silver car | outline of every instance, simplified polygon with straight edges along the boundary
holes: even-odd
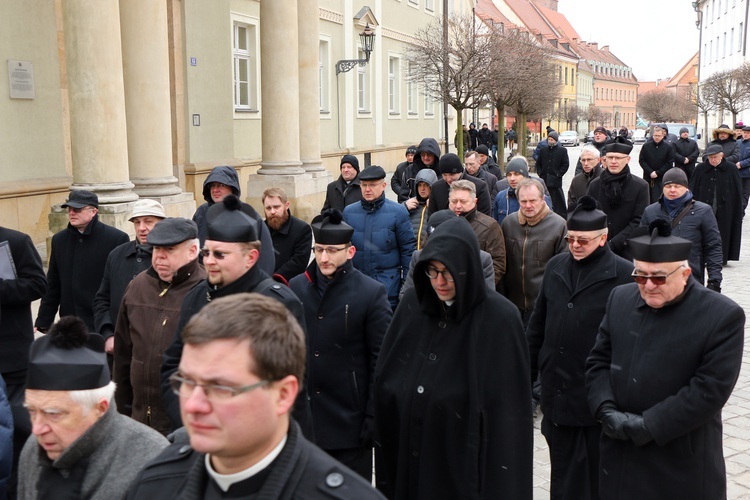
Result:
[[[579,146],[579,140],[577,132],[569,130],[570,131],[565,131],[560,134],[558,143],[563,146]]]

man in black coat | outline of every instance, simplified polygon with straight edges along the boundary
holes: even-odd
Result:
[[[98,218],[98,196],[93,192],[82,190],[76,190],[71,192],[67,201],[60,206],[67,209],[69,221],[67,228],[54,235],[51,241],[51,250],[47,277],[48,285],[47,291],[40,304],[35,326],[37,330],[44,332],[51,326],[59,309],[60,317],[71,315],[79,317],[93,333],[96,329],[94,318],[93,302],[103,278],[108,255],[114,248],[130,240],[125,232],[100,222]]]
[[[407,170],[413,163],[417,150],[417,146],[412,145],[407,148],[405,155],[406,160],[398,164],[391,178],[391,187],[393,191],[397,196],[397,202],[402,203],[408,198],[406,194],[401,193],[402,188],[406,183],[407,178],[406,175]]]
[[[706,271],[708,271],[708,288],[720,293],[722,280],[722,243],[716,219],[710,206],[705,203],[694,200],[690,191],[686,174],[680,168],[672,168],[663,177],[663,195],[658,202],[645,208],[641,221],[641,226],[646,228],[659,217],[667,220],[672,226],[672,234],[693,242],[689,260],[693,278],[704,284]]]
[[[541,179],[543,179],[548,189],[552,203],[553,211],[559,215],[564,219],[567,217],[567,206],[565,202],[565,197],[562,186],[563,178],[569,167],[568,151],[557,143],[559,137],[559,133],[552,131],[547,138],[547,147],[541,149],[537,163],[538,173]]]
[[[34,339],[31,307],[31,303],[41,298],[46,293],[47,283],[41,259],[30,237],[24,233],[0,226],[0,252],[4,255],[0,257],[6,263],[5,255],[10,256],[15,266],[15,273],[0,276],[0,378],[4,379],[7,386],[6,392],[15,425],[10,424],[13,431],[13,479],[18,474],[16,466],[22,448],[31,431],[31,427],[27,410],[23,407],[25,383],[29,360],[29,350]],[[11,491],[15,488],[15,479],[9,485]]]
[[[260,257],[260,247],[254,219],[243,212],[239,199],[232,194],[210,207],[206,215],[207,225],[207,238],[202,249],[203,261],[208,277],[193,288],[184,299],[178,325],[171,344],[164,353],[161,370],[162,390],[166,413],[175,429],[182,425],[178,399],[171,389],[169,379],[177,370],[183,351],[182,331],[190,318],[210,302],[220,297],[247,292],[259,293],[276,299],[288,308],[304,329],[304,315],[300,301],[289,288],[276,282],[257,265]],[[299,404],[300,417],[306,417],[302,395]],[[302,420],[303,425],[310,424]]]
[[[368,480],[372,479],[372,448],[374,408],[373,388],[375,366],[383,337],[393,315],[384,285],[355,269],[351,261],[357,249],[351,243],[353,228],[341,220],[342,214],[336,211],[329,211],[313,220],[312,227],[315,237],[314,260],[304,273],[291,280],[290,287],[303,303],[307,328],[307,353],[308,379],[315,443],[332,456]]]
[[[643,170],[643,179],[650,185],[650,203],[656,202],[661,195],[662,189],[662,176],[673,166],[674,160],[674,150],[671,144],[666,141],[665,138],[668,131],[656,126],[653,131],[652,140],[647,142],[642,146],[639,157],[639,163]]]
[[[282,278],[285,283],[304,271],[310,259],[310,252],[312,244],[312,233],[310,227],[306,222],[291,215],[290,204],[287,195],[283,189],[276,187],[264,189],[262,201],[266,218],[265,223],[270,230],[275,256],[276,267],[273,276]]]
[[[448,153],[441,157],[438,164],[440,173],[442,178],[437,181],[433,184],[428,203],[428,210],[430,215],[437,211],[449,208],[449,196],[450,184],[456,180],[462,179],[472,182],[476,187],[477,207],[478,211],[490,216],[492,211],[492,203],[490,199],[487,183],[483,180],[466,174],[462,163],[456,154]]]
[[[330,208],[334,208],[342,211],[348,205],[360,201],[362,198],[358,175],[360,170],[359,162],[356,156],[347,154],[342,157],[340,163],[340,177],[336,180],[328,184],[327,188],[326,197],[321,213]]]
[[[154,200],[143,198],[135,202],[132,215],[128,220],[133,223],[136,236],[134,240],[122,244],[111,251],[107,259],[102,280],[93,302],[95,329],[105,340],[105,350],[112,370],[112,356],[114,344],[114,332],[121,302],[128,285],[135,276],[151,267],[152,255],[152,248],[147,242],[147,237],[149,233],[158,222],[164,219],[166,215],[161,204]]]
[[[590,410],[602,425],[600,445],[600,494],[602,498],[645,499],[726,499],[726,474],[722,446],[722,408],[731,394],[737,380],[742,361],[745,312],[731,299],[702,286],[690,277],[689,257],[692,243],[670,235],[670,225],[660,220],[651,234],[631,239],[630,246],[635,260],[634,283],[615,288],[610,295],[596,341],[587,361],[586,383]]]
[[[274,299],[254,293],[240,293],[214,300],[191,319],[184,329],[185,346],[179,369],[170,379],[170,390],[179,396],[181,413],[186,426],[173,434],[173,443],[143,469],[129,492],[129,499],[195,499],[246,498],[287,499],[298,498],[321,499],[336,498],[383,499],[370,483],[336,461],[306,439],[290,413],[302,390],[305,367],[305,338],[303,330],[288,309]]]
[[[606,168],[599,177],[590,182],[587,194],[597,200],[608,218],[608,242],[612,250],[617,254],[626,259],[630,259],[627,241],[632,231],[639,227],[641,217],[645,208],[649,203],[648,185],[644,180],[631,175],[628,163],[633,146],[628,140],[618,138],[618,142],[614,142],[605,146],[605,158]]]
[[[481,128],[478,132],[478,146],[483,145],[489,149],[491,149],[492,145],[492,132],[489,128],[487,123],[484,123]]]
[[[672,146],[674,150],[674,166],[678,167],[684,171],[689,182],[695,168],[696,162],[700,154],[699,147],[696,141],[689,137],[689,130],[685,127],[680,128],[680,135],[679,139],[673,142]]]
[[[742,231],[743,203],[741,188],[741,180],[736,165],[726,160],[720,145],[710,145],[706,151],[707,161],[697,166],[690,184],[690,189],[695,199],[711,206],[717,221],[722,242],[723,264],[726,265],[729,260],[739,260]]]
[[[541,428],[549,446],[551,466],[551,486],[550,497],[589,500],[598,498],[599,437],[601,429],[589,411],[585,383],[585,361],[595,341],[599,325],[605,313],[606,298],[614,287],[630,282],[633,265],[612,252],[607,243],[607,215],[597,208],[594,198],[584,196],[567,220],[569,253],[556,254],[547,264],[539,294],[526,331],[530,352],[532,382],[540,373],[541,383],[541,405],[544,415]]]

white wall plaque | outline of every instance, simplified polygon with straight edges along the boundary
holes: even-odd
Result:
[[[35,99],[34,81],[33,63],[29,61],[7,60],[8,70],[10,94],[10,98],[21,99]]]

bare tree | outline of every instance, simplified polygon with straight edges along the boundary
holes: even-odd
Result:
[[[605,123],[605,118],[604,113],[601,109],[594,106],[589,106],[587,111],[587,115],[586,117],[590,128],[600,125],[603,126]]]
[[[705,85],[699,86],[696,84],[691,84],[688,93],[688,98],[694,103],[697,108],[697,111],[703,116],[704,122],[704,134],[703,138],[704,142],[704,147],[707,147],[709,138],[708,129],[708,116],[710,112],[715,110],[719,107],[719,103],[714,94],[711,93],[709,87]]]
[[[695,106],[687,99],[684,96],[670,90],[656,89],[645,93],[638,98],[638,109],[640,114],[645,118],[654,122],[678,122],[692,120],[696,113]]]
[[[462,16],[451,15],[447,20],[447,42],[443,36],[443,18],[435,19],[426,26],[417,30],[415,34],[416,43],[407,50],[407,58],[415,64],[410,78],[420,83],[426,94],[449,105],[456,111],[457,119],[456,127],[459,157],[463,156],[462,112],[467,109],[472,109],[479,105],[483,96],[483,87],[487,65],[490,58],[490,39],[487,28],[470,13]]]
[[[750,108],[750,81],[747,80],[750,75],[750,66],[746,63],[741,67],[716,73],[706,80],[703,86],[706,87],[707,92],[713,95],[719,107],[728,111],[732,114],[732,122],[735,123],[737,119],[737,115],[744,110]]]
[[[550,68],[550,60],[548,51],[542,47],[536,39],[524,30],[493,25],[490,29],[491,49],[490,61],[485,74],[485,84],[484,93],[497,110],[499,122],[502,130],[505,120],[505,109],[514,107],[518,110],[520,101],[534,99],[530,94],[530,86],[539,93],[551,94],[547,101],[558,98],[561,88],[556,77],[551,78],[554,68]],[[519,120],[517,115],[517,123],[522,125],[517,131],[519,151],[524,152],[526,134],[525,129],[525,119]],[[504,158],[504,131],[499,129],[498,148],[498,158]],[[546,82],[540,86],[535,82]],[[556,83],[552,85],[547,85],[551,81]]]

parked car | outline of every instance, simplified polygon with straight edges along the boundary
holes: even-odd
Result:
[[[568,130],[569,131],[564,131],[560,134],[558,143],[562,146],[578,146],[579,142],[578,135],[576,131]]]
[[[595,132],[591,131],[584,137],[584,142],[585,144],[592,143],[594,140],[594,133]]]
[[[641,129],[637,129],[633,132],[633,136],[632,139],[635,144],[642,144],[646,142],[646,132],[648,131]]]

